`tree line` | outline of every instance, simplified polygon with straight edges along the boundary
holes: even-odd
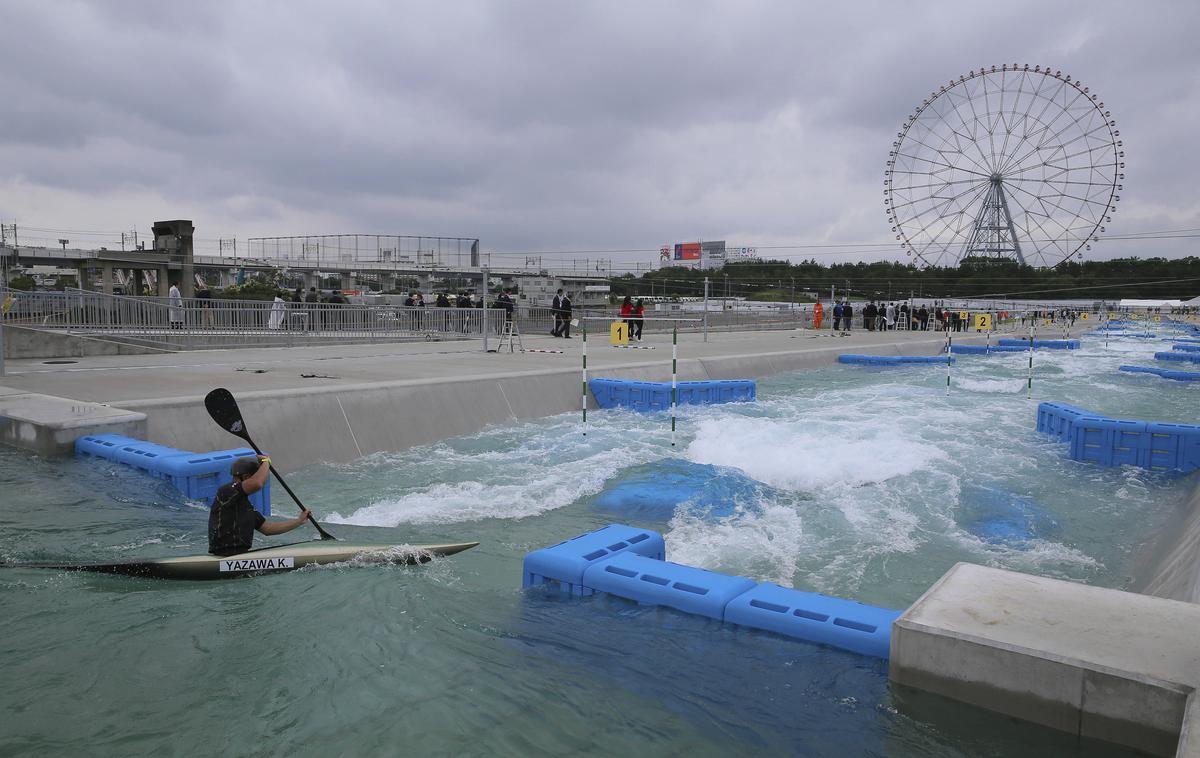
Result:
[[[685,297],[703,296],[705,277],[710,281],[709,297],[736,296],[750,299],[802,302],[810,301],[812,292],[827,301],[832,286],[838,297],[893,300],[910,297],[985,297],[1031,299],[1190,298],[1200,293],[1200,256],[1175,259],[1130,257],[1103,261],[1067,262],[1053,268],[1036,268],[1005,259],[965,259],[958,266],[920,268],[914,265],[889,261],[823,264],[811,259],[800,262],[774,261],[728,263],[721,268],[702,270],[685,267],[662,268],[639,276],[628,274],[612,278],[613,295]]]

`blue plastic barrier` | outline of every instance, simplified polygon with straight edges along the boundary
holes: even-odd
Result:
[[[1200,363],[1200,353],[1178,352],[1173,350],[1169,352],[1156,352],[1153,357],[1158,360],[1184,362]]]
[[[587,569],[616,555],[628,552],[659,560],[665,560],[665,545],[662,536],[655,531],[614,524],[603,528],[527,554],[524,563],[522,587],[529,587],[555,582],[563,592],[584,596],[593,594],[595,589],[584,585],[583,578]]]
[[[1078,349],[1081,341],[1074,339],[1033,339],[1033,345],[1035,348],[1040,347],[1051,349]],[[1028,338],[1003,338],[998,341],[1001,346],[1016,346],[1028,348],[1030,342]]]
[[[1086,412],[1063,404],[1041,403],[1038,409],[1037,430],[1069,443],[1069,456],[1075,460],[1096,462],[1106,466],[1133,465],[1153,470],[1189,472],[1200,467],[1200,426],[1136,420],[1114,419]]]
[[[1200,352],[1200,344],[1176,344],[1172,346],[1172,351],[1193,352]]]
[[[1164,341],[1168,341],[1176,343],[1200,343],[1200,338],[1177,337],[1175,338],[1163,338]]]
[[[954,358],[942,356],[880,356],[853,354],[842,354],[837,358],[840,363],[856,365],[893,366],[908,364],[937,364],[944,365],[948,362],[954,362]]]
[[[624,552],[589,567],[584,573],[583,582],[586,587],[647,604],[668,606],[681,611],[723,620],[726,606],[731,600],[755,587],[756,583],[752,579],[727,575]]]
[[[526,588],[554,582],[571,594],[588,595],[600,591],[646,604],[667,606],[687,612],[886,659],[889,654],[891,624],[902,612],[767,584],[665,561],[665,547],[660,534],[626,525],[614,524],[526,555],[522,585]]]
[[[233,480],[228,471],[234,459],[256,455],[252,449],[241,448],[203,453],[184,451],[133,438],[112,434],[84,436],[76,440],[76,455],[80,457],[95,457],[127,465],[155,478],[166,480],[188,498],[211,502],[220,486]],[[270,515],[270,480],[264,488],[250,497],[251,502],[263,515]]]
[[[725,609],[725,621],[740,625],[764,630],[886,659],[889,655],[891,625],[901,615],[901,611],[881,608],[843,599],[763,583],[729,601]]]
[[[671,406],[671,386],[669,382],[650,382],[605,378],[589,379],[589,389],[600,408],[624,407],[640,411],[656,411],[669,410]],[[706,381],[677,382],[676,405],[689,405],[719,404],[733,402],[750,402],[756,400],[756,382],[752,380],[714,380]]]
[[[1200,381],[1200,372],[1182,371],[1150,367],[1146,367],[1127,365],[1122,365],[1118,369],[1123,372],[1153,374],[1160,377],[1177,381]]]
[[[1019,353],[1028,351],[1028,347],[1008,346],[995,345],[991,346],[965,345],[960,345],[954,344],[949,351],[953,354],[982,355],[1001,353]],[[943,362],[941,358],[938,362]]]

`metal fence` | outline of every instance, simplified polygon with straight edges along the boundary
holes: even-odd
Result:
[[[446,309],[340,303],[297,303],[191,298],[172,305],[168,299],[120,296],[80,290],[57,292],[27,292],[0,288],[0,298],[12,298],[4,323],[10,326],[38,329],[173,350],[264,345],[295,345],[355,342],[420,341],[482,338],[485,324],[490,334],[499,334],[505,319],[503,309]]]

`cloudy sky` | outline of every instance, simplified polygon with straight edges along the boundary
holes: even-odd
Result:
[[[882,203],[883,173],[891,143],[906,117],[938,85],[980,66],[1014,62],[1047,65],[1080,79],[1103,98],[1118,124],[1129,157],[1123,193],[1108,235],[1200,228],[1200,3],[1008,2],[1005,3],[628,2],[225,2],[0,0],[0,221],[17,222],[25,239],[71,237],[73,245],[102,239],[85,233],[147,228],[157,218],[193,218],[201,252],[218,238],[354,232],[478,237],[497,256],[543,252],[547,260],[595,257],[651,264],[661,244],[699,238],[770,247],[778,257],[816,257],[821,260],[898,258]],[[1102,240],[1091,256],[1190,254],[1197,239]]]

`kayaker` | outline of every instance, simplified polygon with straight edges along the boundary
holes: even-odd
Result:
[[[211,507],[208,528],[209,554],[224,556],[235,555],[251,550],[254,530],[264,535],[274,535],[288,532],[302,525],[310,517],[310,511],[306,509],[296,518],[282,521],[269,521],[249,502],[249,497],[264,487],[270,475],[270,458],[266,456],[239,458],[232,463],[230,471],[234,481],[220,486]]]

